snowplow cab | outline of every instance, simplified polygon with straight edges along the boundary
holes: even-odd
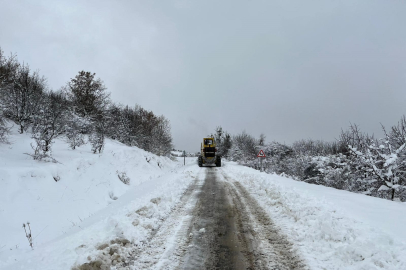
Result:
[[[200,154],[198,158],[198,164],[200,168],[204,165],[216,165],[217,167],[221,167],[221,157],[217,154],[217,149],[214,138],[213,137],[209,137],[207,138],[203,138],[203,142],[201,144],[201,150]]]

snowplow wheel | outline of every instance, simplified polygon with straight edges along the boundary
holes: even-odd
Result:
[[[216,164],[217,167],[221,167],[221,157],[217,157]]]
[[[202,167],[202,162],[203,164],[202,158],[200,155],[198,158],[198,166],[201,167]]]

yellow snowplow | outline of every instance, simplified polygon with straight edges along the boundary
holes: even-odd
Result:
[[[217,150],[214,138],[210,137],[211,138],[203,138],[203,142],[201,144],[201,152],[198,158],[198,164],[200,168],[204,165],[216,165],[217,167],[221,167],[221,157],[217,154]]]

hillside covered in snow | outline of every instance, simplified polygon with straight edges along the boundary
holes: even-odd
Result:
[[[20,257],[44,248],[57,239],[64,239],[75,245],[83,240],[73,241],[69,236],[76,235],[87,227],[131,205],[149,201],[156,194],[161,206],[156,217],[156,221],[134,226],[124,221],[117,222],[117,226],[109,228],[107,223],[90,234],[85,234],[84,244],[92,241],[96,243],[120,237],[120,233],[131,234],[126,238],[134,240],[136,235],[143,234],[144,227],[156,227],[160,215],[165,216],[180,193],[189,180],[187,170],[178,163],[166,157],[159,157],[136,147],[130,147],[113,140],[107,140],[102,154],[94,154],[89,143],[72,150],[63,138],[56,140],[53,146],[53,156],[57,162],[36,161],[29,155],[33,150],[30,145],[34,141],[29,134],[20,134],[14,128],[10,137],[10,144],[0,144],[0,267],[15,261]],[[30,222],[34,251],[30,247],[22,225]],[[64,244],[60,248],[74,252],[74,247],[61,240]],[[53,258],[57,261],[61,261],[62,255]],[[132,231],[127,229],[127,226],[134,227]],[[173,180],[172,174],[177,176]]]

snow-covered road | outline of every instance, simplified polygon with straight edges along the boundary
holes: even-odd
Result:
[[[157,231],[153,231],[145,245],[133,245],[119,263],[115,265],[113,269],[308,269],[303,260],[287,238],[241,184],[228,177],[222,168],[200,168],[196,178],[189,186],[174,209]],[[81,266],[86,267],[93,265],[93,262],[88,262]],[[110,249],[106,245],[104,249]]]

